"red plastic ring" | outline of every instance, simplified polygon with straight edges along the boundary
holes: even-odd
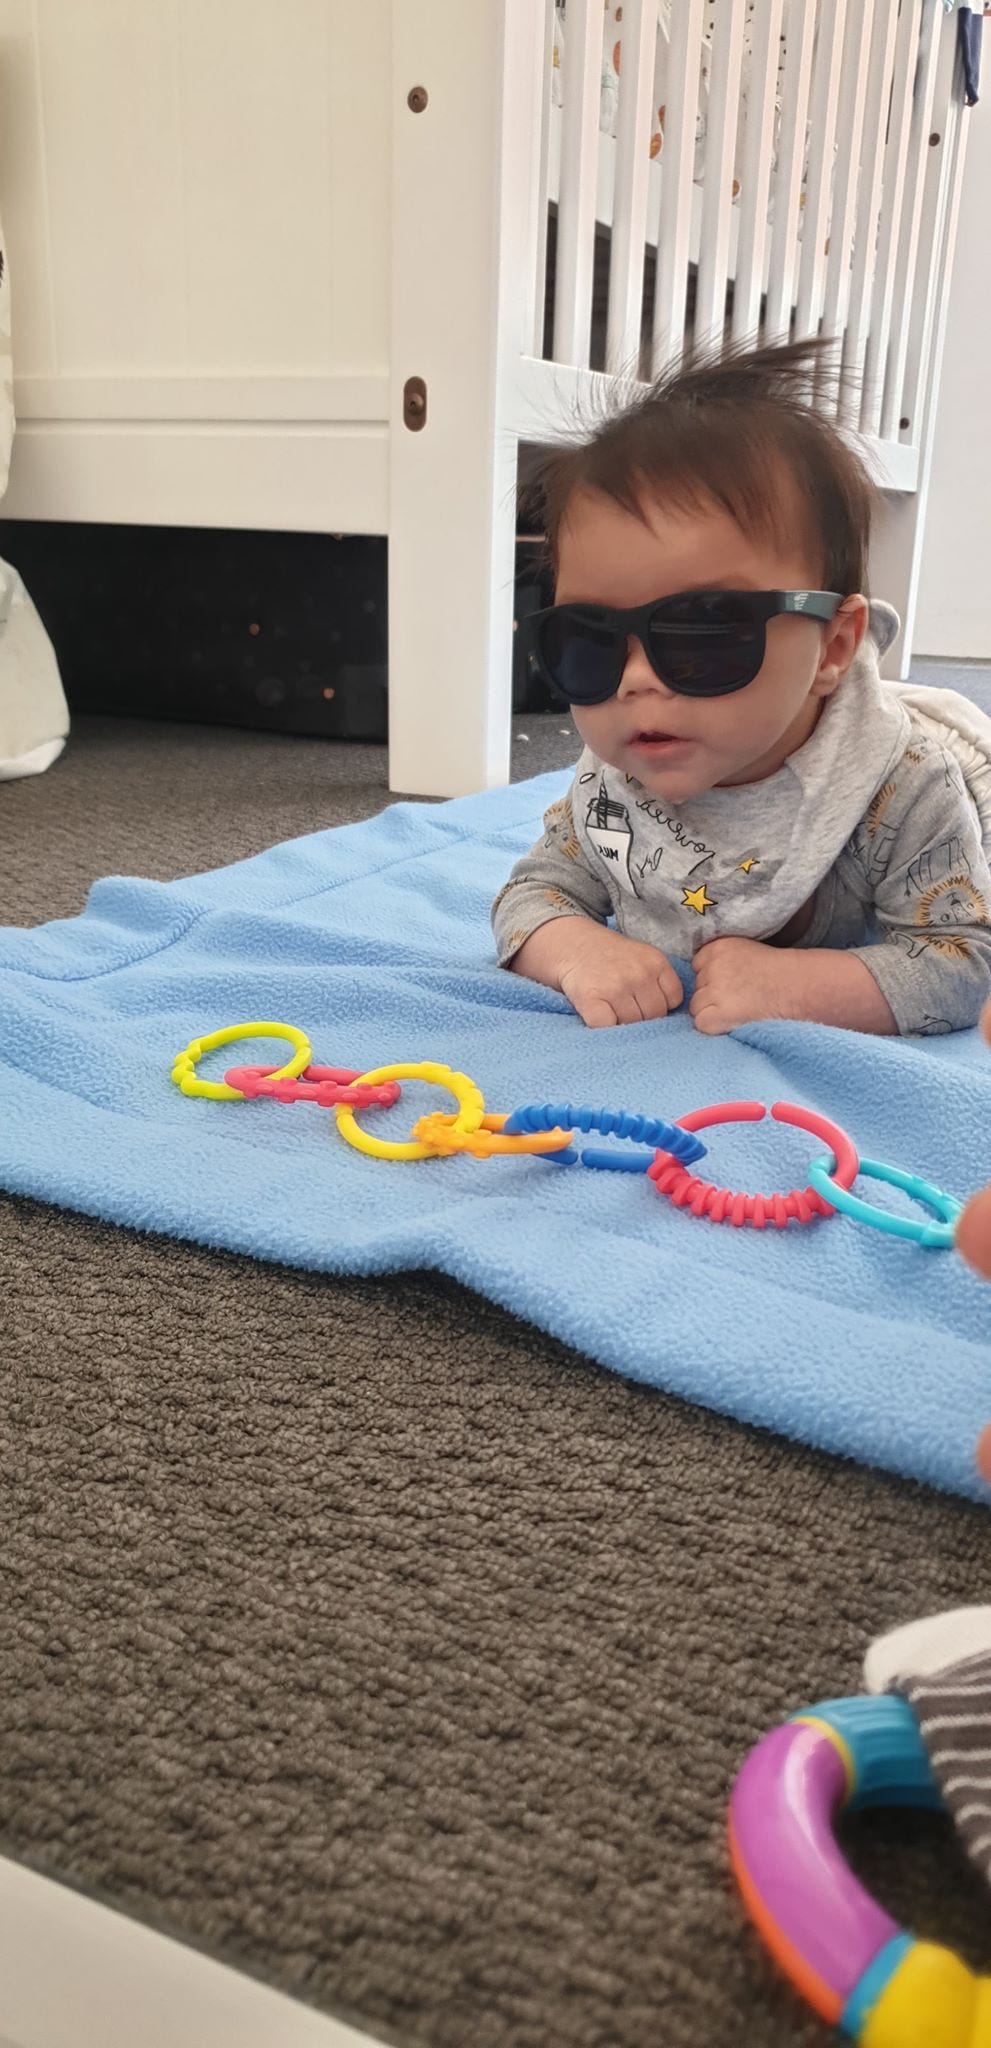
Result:
[[[720,1188],[699,1178],[666,1152],[659,1150],[647,1172],[658,1191],[679,1207],[718,1223],[783,1228],[791,1221],[806,1223],[836,1214],[835,1208],[811,1186],[783,1194],[757,1195]],[[798,1105],[776,1101],[769,1112],[776,1121],[805,1130],[829,1146],[837,1162],[833,1176],[840,1186],[850,1190],[857,1177],[860,1162],[857,1150],[848,1135],[832,1121]],[[709,1106],[675,1119],[679,1126],[689,1131],[707,1129],[717,1124],[760,1121],[768,1114],[765,1105],[755,1101],[738,1101]]]
[[[397,1082],[352,1086],[362,1071],[310,1064],[298,1078],[270,1078],[280,1073],[276,1067],[252,1066],[232,1068],[224,1077],[228,1085],[240,1091],[246,1099],[265,1098],[287,1103],[309,1100],[326,1109],[346,1104],[355,1107],[393,1107],[400,1097],[401,1089]]]

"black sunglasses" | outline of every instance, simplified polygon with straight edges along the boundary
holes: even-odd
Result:
[[[689,591],[625,610],[579,603],[557,605],[531,615],[526,624],[530,652],[543,678],[573,705],[588,706],[604,702],[618,690],[626,663],[629,637],[638,637],[654,673],[673,693],[696,697],[719,697],[742,689],[756,677],[765,659],[767,620],[788,613],[829,623],[843,600],[835,591]]]

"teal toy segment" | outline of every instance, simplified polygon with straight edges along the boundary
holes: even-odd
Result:
[[[903,1805],[939,1809],[943,1803],[915,1715],[908,1701],[894,1694],[856,1696],[823,1702],[804,1710],[831,1727],[848,1747],[854,1768],[854,1789],[847,1804],[848,1810],[891,1805]]]
[[[853,2040],[859,2039],[876,2005],[908,1953],[916,1944],[913,1936],[901,1932],[885,1945],[864,1972],[850,1996],[840,2018],[840,2028]]]

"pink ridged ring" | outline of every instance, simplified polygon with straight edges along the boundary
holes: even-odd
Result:
[[[647,1176],[674,1205],[715,1222],[740,1226],[785,1228],[792,1221],[802,1224],[837,1213],[834,1207],[812,1186],[782,1194],[752,1194],[719,1187],[696,1176],[666,1152],[658,1150]],[[837,1161],[833,1177],[842,1188],[851,1189],[859,1171],[859,1156],[850,1136],[832,1121],[798,1105],[776,1101],[769,1112],[776,1121],[804,1130],[827,1144]],[[761,1121],[767,1114],[766,1106],[756,1101],[739,1101],[712,1105],[677,1118],[678,1126],[693,1132],[721,1124]]]
[[[225,1083],[248,1099],[271,1099],[286,1103],[309,1101],[324,1109],[339,1106],[390,1108],[397,1103],[401,1095],[400,1085],[394,1081],[376,1084],[365,1083],[355,1086],[361,1071],[318,1065],[309,1065],[301,1076],[291,1078],[275,1067],[256,1066],[234,1067],[225,1074]]]

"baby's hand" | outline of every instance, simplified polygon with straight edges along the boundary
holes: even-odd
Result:
[[[759,1019],[782,1018],[792,1014],[789,1006],[791,955],[750,939],[726,937],[711,941],[699,949],[692,962],[696,975],[696,987],[689,1006],[697,1030],[707,1035],[719,1035]]]
[[[683,988],[667,957],[655,947],[583,920],[581,930],[567,935],[576,942],[560,975],[560,989],[586,1024],[594,1028],[659,1019],[678,1007],[683,999]]]
[[[701,947],[692,961],[698,981],[689,1007],[698,1031],[715,1036],[758,1020],[786,1020],[815,1022],[878,1035],[892,1035],[897,1028],[890,1008],[871,972],[857,954],[828,949],[777,949],[764,942],[726,936]]]

